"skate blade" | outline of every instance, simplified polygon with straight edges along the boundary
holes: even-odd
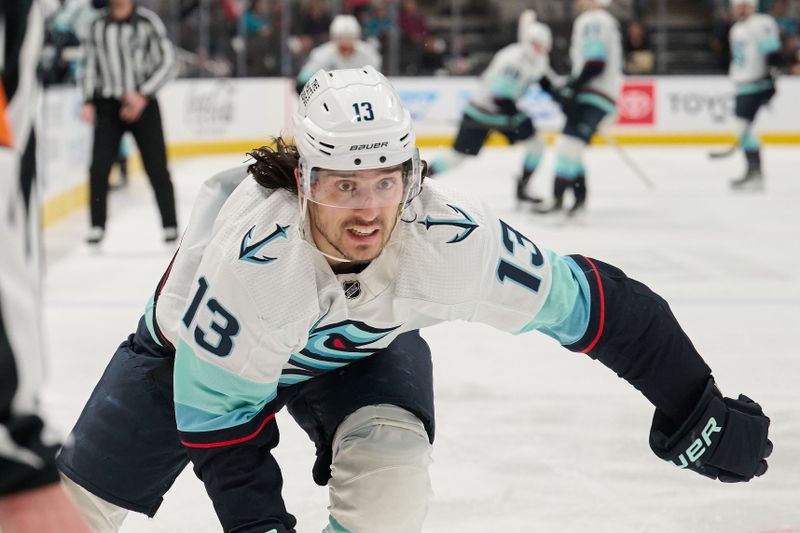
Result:
[[[737,185],[731,185],[732,191],[737,192],[759,192],[765,189],[763,182],[748,182],[743,184]]]

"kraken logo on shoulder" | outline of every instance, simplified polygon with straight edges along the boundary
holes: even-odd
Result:
[[[457,243],[466,239],[473,231],[479,227],[473,218],[462,209],[452,204],[445,204],[463,218],[432,218],[429,214],[422,220],[417,223],[424,225],[428,230],[433,226],[441,225],[458,227],[463,229],[446,243]]]
[[[275,230],[264,238],[254,243],[250,244],[255,225],[245,234],[242,240],[240,248],[239,259],[245,261],[257,264],[267,264],[276,261],[277,257],[259,256],[256,255],[262,248],[274,240],[281,237],[287,238],[286,230],[291,226],[283,226],[276,224]]]

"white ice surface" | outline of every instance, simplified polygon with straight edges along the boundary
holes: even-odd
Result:
[[[628,148],[629,153],[651,176],[657,188],[649,192],[609,148],[592,148],[588,153],[589,211],[582,223],[565,225],[558,220],[517,211],[512,200],[513,180],[521,164],[521,152],[511,148],[488,150],[440,180],[484,198],[504,218],[539,244],[563,253],[583,253],[615,264],[665,297],[728,396],[746,393],[761,403],[772,420],[771,437],[776,446],[767,476],[748,484],[724,485],[669,466],[654,456],[646,445],[652,408],[640,394],[596,361],[565,351],[544,335],[510,336],[479,325],[452,322],[423,332],[433,350],[436,388],[437,431],[432,472],[434,491],[425,532],[682,532],[779,533],[800,532],[800,236],[800,149],[768,148],[763,156],[767,187],[765,193],[732,193],[727,182],[744,170],[740,156],[712,163],[700,148]],[[72,217],[47,231],[46,323],[52,364],[43,403],[55,427],[66,435],[117,345],[131,332],[173,251],[161,244],[155,205],[145,179],[138,179],[126,190],[112,193],[107,239],[99,253],[90,251],[81,241],[88,222],[86,212]],[[314,457],[312,444],[284,411],[277,415],[283,439],[276,452],[285,477],[284,497],[301,533],[320,531],[327,519],[327,491],[313,483],[310,472]],[[215,532],[221,530],[201,483],[188,468],[167,495],[156,519],[130,515],[122,532]],[[242,162],[242,157],[220,156],[172,161],[180,221],[186,221],[199,183],[214,172]],[[552,155],[533,184],[538,192],[548,192],[552,178]]]

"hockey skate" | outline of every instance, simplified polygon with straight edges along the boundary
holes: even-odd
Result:
[[[178,232],[176,227],[165,227],[163,231],[164,239],[164,243],[170,244],[176,242],[178,238]]]
[[[97,245],[101,243],[104,237],[105,232],[103,227],[96,226],[92,226],[87,234],[86,243],[90,245]]]
[[[560,212],[563,208],[563,197],[554,198],[552,202],[546,205],[535,204],[532,208],[532,212],[539,214],[548,214]]]
[[[734,190],[739,190],[744,191],[748,190],[753,191],[759,191],[764,189],[763,175],[759,169],[749,169],[743,177],[731,182],[731,188]]]
[[[575,203],[567,210],[566,215],[569,218],[578,218],[583,215],[586,211],[586,206],[585,197],[581,198],[576,198]]]
[[[527,185],[531,178],[532,174],[522,175],[517,178],[516,194],[516,198],[519,204],[527,203],[532,204],[540,204],[544,201],[541,198],[531,195],[526,192]]]
[[[573,205],[567,210],[567,218],[574,218],[585,212],[586,208],[586,203],[587,193],[585,177],[581,176],[574,181],[572,185],[575,201]]]

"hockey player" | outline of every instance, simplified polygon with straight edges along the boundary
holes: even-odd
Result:
[[[758,137],[753,133],[753,123],[759,109],[771,100],[775,93],[775,82],[770,69],[781,65],[781,45],[778,26],[773,18],[766,14],[755,13],[758,0],[732,0],[732,6],[735,16],[738,20],[731,29],[729,35],[732,58],[730,68],[730,76],[735,86],[735,99],[736,133],[738,143],[744,151],[747,163],[747,170],[743,177],[730,183],[733,189],[763,189],[763,178],[761,170],[760,145]]]
[[[207,489],[225,531],[293,533],[296,521],[282,503],[280,470],[271,452],[280,439],[274,413],[284,406],[316,444],[315,482],[329,485],[330,517],[325,532],[420,532],[430,493],[428,470],[434,431],[431,353],[417,329],[445,321],[461,319],[485,323],[509,332],[542,331],[569,349],[600,361],[640,390],[656,409],[649,438],[656,455],[679,466],[721,481],[747,481],[765,472],[772,445],[768,438],[769,421],[758,404],[745,397],[722,398],[709,369],[679,325],[664,300],[611,265],[583,256],[559,256],[544,248],[476,202],[433,183],[422,184],[426,166],[420,161],[410,118],[395,89],[374,68],[316,72],[302,92],[294,120],[296,147],[282,142],[253,151],[254,165],[227,170],[205,183],[178,252],[157,287],[136,332],[119,347],[83,411],[59,460],[69,487],[98,532],[115,531],[128,509],[153,515],[177,475],[190,460]]]
[[[351,15],[337,15],[330,24],[330,41],[315,48],[310,52],[309,57],[296,78],[296,91],[298,95],[310,77],[320,69],[327,70],[358,68],[370,65],[380,71],[382,63],[382,58],[380,54],[371,43],[361,40],[361,28],[357,19]]]
[[[537,21],[532,11],[526,11],[520,18],[517,43],[509,45],[497,52],[480,79],[480,85],[465,108],[453,148],[448,153],[433,160],[430,169],[431,176],[451,170],[467,158],[478,154],[491,131],[496,131],[504,135],[510,143],[522,143],[525,151],[521,174],[517,180],[516,196],[519,201],[537,202],[541,201],[526,192],[526,186],[531,176],[539,164],[546,145],[542,135],[537,132],[531,118],[517,107],[517,103],[532,84],[539,83],[549,88],[549,81],[544,76],[549,70],[549,57],[552,41],[550,29],[544,24]]]
[[[572,66],[571,75],[568,82],[556,90],[555,98],[560,104],[566,117],[566,122],[558,141],[555,175],[553,204],[541,211],[561,211],[566,190],[571,189],[574,194],[574,204],[568,209],[568,215],[573,215],[583,210],[587,198],[586,174],[582,156],[584,149],[606,117],[613,117],[616,111],[616,102],[622,81],[622,48],[618,23],[607,10],[612,0],[576,0],[576,7],[580,13],[574,22],[571,39],[570,56]]]
[[[60,484],[55,458],[57,448],[41,416],[39,394],[43,379],[44,345],[41,333],[41,314],[38,187],[36,181],[36,146],[34,126],[37,117],[39,89],[37,78],[37,67],[44,35],[43,8],[37,0],[0,0],[0,140],[0,530],[4,533],[89,533],[89,527]]]

